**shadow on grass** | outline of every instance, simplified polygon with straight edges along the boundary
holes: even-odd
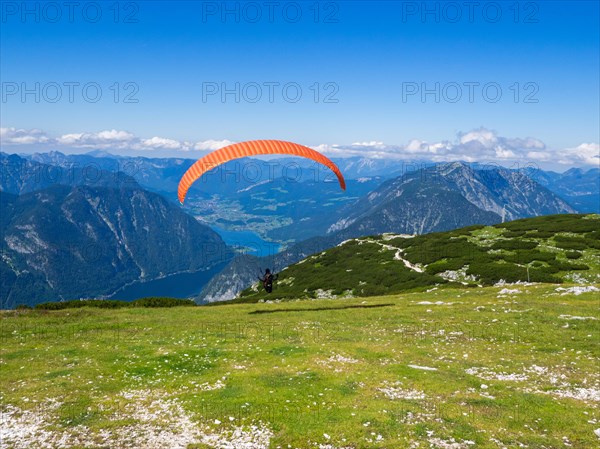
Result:
[[[351,305],[339,307],[328,307],[306,308],[293,308],[283,309],[261,310],[256,310],[248,313],[251,314],[265,314],[269,313],[292,312],[317,311],[341,310],[346,309],[369,308],[376,308],[392,306],[396,304],[390,303],[383,304],[361,305]]]

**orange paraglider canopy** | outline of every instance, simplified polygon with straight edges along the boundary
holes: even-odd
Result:
[[[308,147],[290,142],[275,140],[253,140],[229,145],[220,149],[210,153],[197,161],[187,170],[179,182],[178,191],[178,195],[179,201],[183,204],[187,192],[193,183],[208,171],[228,161],[248,156],[270,154],[285,154],[303,157],[313,160],[327,167],[333,171],[337,177],[341,188],[345,191],[346,187],[344,178],[339,169],[331,160],[320,153]]]

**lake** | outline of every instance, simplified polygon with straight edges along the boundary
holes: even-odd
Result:
[[[148,296],[165,296],[179,298],[186,298],[196,296],[215,274],[221,271],[227,263],[223,263],[209,270],[190,273],[182,273],[146,282],[137,282],[126,287],[109,297],[109,299],[116,299],[129,301]],[[248,254],[260,257],[272,256],[280,251],[280,244],[263,240],[259,235],[252,231],[233,231],[214,226],[211,226],[213,230],[218,233],[228,246],[232,247],[237,252],[242,251]]]
[[[271,256],[279,252],[281,245],[275,242],[269,242],[264,240],[256,233],[252,231],[237,231],[224,229],[216,226],[211,226],[212,229],[220,235],[227,245],[232,247],[236,252],[242,249],[244,253],[260,257]]]
[[[202,289],[212,277],[223,269],[228,262],[225,262],[216,266],[210,270],[187,273],[176,274],[160,279],[144,282],[137,282],[125,287],[109,297],[109,299],[116,299],[129,301],[148,296],[163,296],[179,298],[186,298],[198,295]]]

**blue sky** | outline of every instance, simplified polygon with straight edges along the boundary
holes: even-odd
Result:
[[[15,149],[15,135],[25,135],[31,130],[54,144],[63,135],[91,136],[108,131],[149,143],[148,147],[163,151],[181,149],[167,142],[239,141],[261,138],[278,138],[331,149],[364,142],[365,147],[405,148],[413,139],[430,144],[449,140],[459,144],[463,135],[481,128],[508,139],[533,137],[543,143],[546,152],[592,144],[592,157],[599,141],[599,56],[600,52],[599,1],[479,2],[469,11],[468,2],[282,2],[270,8],[268,2],[121,2],[116,13],[114,2],[83,2],[71,11],[44,2],[28,3],[25,16],[21,2],[2,2],[1,54],[3,148]],[[239,92],[239,103],[233,93],[221,98],[221,88]],[[33,92],[22,97],[23,87],[40,95],[38,103]],[[102,92],[97,102],[91,102],[99,86]],[[73,100],[69,101],[69,83],[73,83]],[[64,147],[78,139],[62,139]],[[57,84],[63,97],[56,101]],[[422,88],[432,91],[422,99]],[[44,140],[22,140],[42,145]],[[127,94],[138,103],[125,102]],[[299,87],[303,95],[294,102]],[[223,14],[225,8],[239,13]],[[81,90],[88,85],[87,98]],[[98,10],[103,15],[94,23]],[[434,12],[423,15],[425,7]]]

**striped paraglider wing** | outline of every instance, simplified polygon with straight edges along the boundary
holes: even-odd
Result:
[[[284,154],[304,157],[315,161],[331,169],[337,177],[341,188],[345,190],[346,187],[344,178],[339,169],[330,159],[318,152],[308,147],[290,142],[275,140],[255,140],[232,144],[210,153],[197,161],[187,170],[179,182],[178,191],[179,202],[183,203],[187,193],[192,184],[206,172],[222,164],[232,160],[249,156],[272,154]]]

